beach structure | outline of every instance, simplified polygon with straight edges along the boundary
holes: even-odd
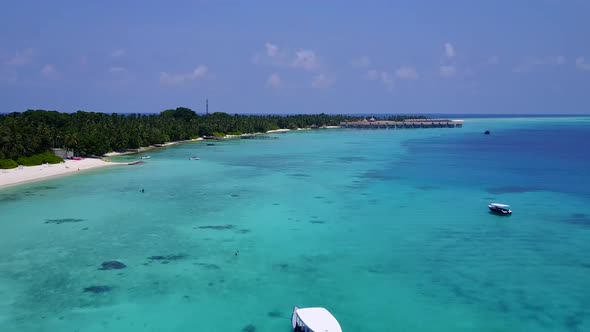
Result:
[[[53,153],[53,154],[64,159],[72,158],[74,156],[74,152],[75,151],[66,149],[60,148],[53,148],[51,149]]]
[[[337,320],[327,309],[320,307],[300,308],[295,305],[292,315],[292,327],[294,332],[343,332]]]
[[[340,125],[343,128],[347,128],[390,129],[415,128],[451,128],[462,127],[463,123],[463,120],[435,119],[408,119],[401,121],[376,120],[373,118],[368,119],[364,119],[360,121],[347,122],[341,122]]]

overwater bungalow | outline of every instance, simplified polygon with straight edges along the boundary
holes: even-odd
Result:
[[[375,128],[386,129],[393,128],[391,129],[412,128],[449,128],[462,127],[463,120],[435,119],[408,119],[401,121],[396,121],[376,120],[373,118],[365,119],[359,121],[345,122],[340,123],[340,127],[345,128]]]

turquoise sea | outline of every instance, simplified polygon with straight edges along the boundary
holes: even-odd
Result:
[[[275,134],[268,140],[235,140],[189,143],[147,153],[152,157],[142,166],[121,166],[0,190],[0,332],[192,331],[288,332],[292,306],[325,306],[336,316],[345,332],[396,331],[590,331],[590,117],[466,119],[464,128],[380,130],[335,129]],[[513,215],[505,218],[488,213],[488,202],[511,203]],[[117,260],[127,265],[122,269],[100,269],[103,262]]]

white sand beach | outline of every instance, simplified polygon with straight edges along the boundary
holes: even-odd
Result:
[[[281,133],[290,131],[290,129],[277,129],[273,130],[269,130],[265,133]]]
[[[3,188],[20,184],[44,180],[54,177],[75,174],[85,170],[86,170],[115,165],[121,165],[121,163],[106,162],[100,159],[90,158],[86,158],[81,160],[66,160],[62,163],[58,164],[47,164],[36,166],[19,166],[18,168],[10,169],[0,170],[0,188]]]

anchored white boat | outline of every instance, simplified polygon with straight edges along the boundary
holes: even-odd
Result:
[[[326,309],[321,307],[301,308],[295,306],[293,310],[292,319],[292,323],[293,331],[298,332],[343,332],[336,318]]]
[[[509,205],[497,203],[490,203],[488,206],[491,212],[500,215],[511,215],[512,213],[513,212],[509,209],[510,207]]]

